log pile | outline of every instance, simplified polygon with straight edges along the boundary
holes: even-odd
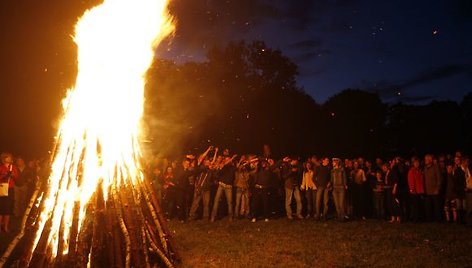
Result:
[[[53,254],[52,248],[47,246],[47,239],[51,224],[50,219],[46,224],[37,246],[33,248],[34,237],[38,229],[38,219],[44,203],[42,199],[46,187],[38,183],[22,222],[20,231],[10,244],[0,260],[0,267],[142,267],[172,267],[180,259],[170,240],[170,233],[165,224],[165,219],[149,183],[145,180],[137,185],[124,185],[119,188],[112,188],[108,194],[108,198],[104,198],[103,191],[98,189],[87,209],[85,219],[79,232],[78,229],[78,220],[79,208],[78,204],[74,207],[72,226],[69,237],[74,239],[69,239],[69,251],[64,253],[64,244],[60,242],[57,248],[57,254]],[[58,236],[63,237],[65,233],[61,232]]]

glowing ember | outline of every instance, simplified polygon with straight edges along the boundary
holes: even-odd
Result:
[[[109,192],[122,186],[137,185],[143,178],[140,169],[140,146],[138,141],[144,98],[145,73],[152,62],[156,45],[173,30],[167,11],[167,0],[105,0],[102,4],[86,12],[76,25],[75,41],[78,47],[78,71],[75,88],[70,90],[63,103],[65,112],[60,127],[48,187],[34,240],[34,249],[47,233],[47,249],[53,259],[62,254],[67,254],[72,240],[77,240],[91,199],[101,186],[105,200]],[[79,206],[78,228],[75,237],[71,237],[75,206]],[[50,219],[50,227],[45,223]]]

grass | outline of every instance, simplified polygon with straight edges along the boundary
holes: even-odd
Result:
[[[267,223],[262,221],[251,223],[247,220],[237,220],[231,223],[224,219],[213,223],[202,221],[183,223],[172,221],[168,224],[174,236],[174,242],[182,259],[181,267],[347,267],[371,266],[380,267],[464,267],[472,265],[472,233],[469,227],[450,224],[393,224],[374,220],[339,223],[334,221],[316,222],[311,220],[291,221],[284,219],[273,220]]]
[[[365,267],[369,266],[382,267],[463,267],[472,266],[472,229],[461,225],[435,223],[405,224],[394,224],[372,220],[341,223],[332,220],[324,222],[279,219],[268,222],[259,221],[253,224],[247,220],[236,220],[229,223],[225,218],[212,223],[203,220],[187,223],[182,223],[172,220],[168,224],[182,260],[178,267]],[[14,231],[8,234],[0,233],[0,253],[5,250],[9,242],[14,236]],[[12,227],[18,224],[18,220],[12,220]]]

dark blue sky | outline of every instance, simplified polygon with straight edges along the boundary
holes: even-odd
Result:
[[[205,60],[205,52],[214,45],[223,45],[232,40],[263,40],[269,47],[280,49],[300,67],[299,84],[318,102],[324,102],[331,96],[347,88],[359,88],[379,92],[384,100],[393,102],[400,101],[416,104],[423,104],[435,99],[449,99],[460,101],[464,95],[472,90],[472,0],[466,0],[242,0],[171,0],[171,9],[177,21],[177,32],[170,44],[163,44],[160,48],[158,57],[166,57],[179,62]],[[39,148],[36,141],[50,141],[61,110],[61,101],[69,87],[73,86],[76,74],[76,48],[72,38],[75,23],[85,10],[99,4],[102,0],[1,0],[0,8],[0,111],[3,116],[0,149],[22,141],[21,148],[37,148],[35,152],[43,152],[52,146],[46,143]]]
[[[209,0],[175,0],[172,9],[176,17],[178,28],[169,53],[160,53],[179,62],[190,60],[202,60],[208,47],[224,44],[230,40],[257,39],[265,41],[269,47],[280,49],[300,67],[299,84],[319,102],[323,102],[332,95],[346,88],[360,88],[378,92],[387,101],[404,101],[412,103],[424,103],[434,99],[449,99],[460,101],[467,92],[472,91],[472,1],[466,0],[407,0],[387,1],[355,0]]]

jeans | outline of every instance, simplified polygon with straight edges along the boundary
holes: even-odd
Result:
[[[288,188],[285,188],[285,204],[286,214],[288,218],[292,217],[292,210],[291,208],[292,196],[294,196],[296,201],[297,212],[297,216],[301,216],[302,210],[302,205],[300,191],[298,187],[294,186],[292,189]]]
[[[333,194],[333,198],[335,205],[337,213],[338,218],[339,220],[343,220],[345,216],[345,188],[334,188],[332,194]]]
[[[195,190],[194,193],[193,199],[190,211],[189,216],[192,220],[196,218],[196,213],[198,208],[200,204],[200,200],[204,199],[203,200],[203,219],[207,219],[209,218],[209,214],[210,194],[210,190],[201,190],[199,191]]]
[[[233,186],[220,183],[217,190],[215,198],[211,216],[212,220],[216,217],[218,210],[219,202],[224,191],[226,198],[228,210],[228,216],[231,220],[233,215],[232,194],[232,187]]]
[[[237,217],[240,215],[249,215],[249,192],[247,188],[243,188],[237,187],[236,192],[236,198],[234,212],[235,217]]]
[[[328,210],[329,192],[327,188],[323,187],[318,187],[317,191],[316,192],[316,218],[320,218],[321,199],[322,200],[323,198],[323,217],[326,218],[327,216]]]
[[[310,188],[306,190],[305,195],[307,203],[307,216],[313,216],[314,210],[314,209],[316,206],[316,199],[317,191],[313,189]]]

